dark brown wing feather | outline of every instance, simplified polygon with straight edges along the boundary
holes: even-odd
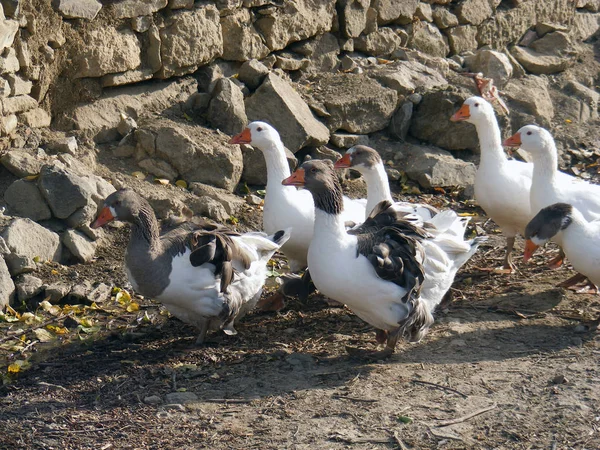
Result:
[[[392,227],[396,229],[400,232],[408,235],[423,238],[430,237],[426,230],[426,224],[423,227],[422,220],[410,213],[399,211],[393,208],[393,204],[389,201],[383,201],[378,203],[363,224],[348,231],[348,233],[356,235],[365,234],[376,232],[384,227]]]

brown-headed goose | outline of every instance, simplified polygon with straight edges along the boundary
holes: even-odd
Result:
[[[282,185],[281,181],[290,176],[290,170],[285,154],[285,149],[277,130],[265,122],[256,121],[251,123],[239,134],[230,139],[230,144],[249,144],[261,150],[265,158],[267,167],[267,181],[263,215],[263,228],[268,233],[272,233],[277,230],[291,228],[291,237],[281,250],[288,259],[292,271],[296,272],[306,267],[308,248],[313,235],[314,221],[314,207],[310,193],[303,191],[299,191],[292,187]],[[344,196],[343,200],[346,211],[343,216],[346,222],[360,223],[364,222],[366,202],[353,200]]]
[[[562,247],[574,269],[589,279],[596,287],[600,286],[600,220],[588,221],[582,213],[572,205],[565,203],[555,203],[540,210],[527,226],[525,232],[526,243],[524,257],[524,261],[528,261],[538,247],[543,245],[560,234]]]
[[[115,219],[130,223],[132,228],[125,258],[126,271],[130,282],[136,292],[161,302],[177,318],[200,329],[197,344],[202,343],[209,329],[221,329],[228,335],[236,334],[233,323],[254,307],[260,297],[267,274],[267,262],[271,257],[289,237],[289,231],[279,231],[270,237],[260,232],[240,234],[215,225],[200,228],[196,225],[185,223],[161,234],[155,214],[149,203],[131,189],[121,189],[107,197],[99,214],[91,227],[98,228]]]
[[[421,340],[433,322],[433,311],[451,285],[456,271],[476,250],[479,239],[460,245],[456,244],[456,249],[461,248],[460,256],[453,260],[434,242],[435,226],[427,224],[427,229],[419,226],[422,221],[420,217],[395,210],[390,202],[384,201],[377,205],[367,220],[360,226],[347,232],[342,216],[343,206],[341,185],[330,161],[315,160],[306,162],[282,183],[289,186],[304,186],[313,196],[315,207],[315,233],[308,252],[308,266],[315,285],[321,293],[348,306],[353,312],[376,328],[379,342],[386,341],[385,349],[369,356],[377,358],[389,357],[393,353],[398,337],[404,336],[413,341]],[[427,264],[428,252],[434,255]]]
[[[364,145],[356,145],[347,150],[343,157],[336,162],[334,167],[337,169],[348,168],[358,171],[364,177],[367,187],[367,194],[366,215],[367,217],[377,204],[383,201],[387,201],[394,202],[391,193],[387,174],[381,157],[375,149]],[[419,215],[425,220],[430,219],[439,212],[436,208],[425,204],[413,204],[406,202],[395,202],[397,208],[408,213],[413,213]]]
[[[503,267],[504,271],[511,272],[514,268],[511,255],[514,245],[516,235],[524,232],[525,227],[533,215],[530,202],[530,193],[533,169],[533,164],[512,160],[508,160],[503,149],[500,129],[492,105],[481,97],[471,97],[466,100],[458,111],[451,117],[451,121],[465,121],[475,125],[480,145],[480,162],[476,174],[474,188],[476,201],[486,213],[500,228],[507,239],[506,252]]]

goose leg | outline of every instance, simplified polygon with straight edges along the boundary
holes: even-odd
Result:
[[[207,333],[209,325],[209,321],[207,320],[202,320],[198,325],[200,332],[195,343],[198,347],[204,343]]]
[[[346,349],[350,356],[371,361],[375,361],[387,359],[391,357],[395,351],[395,347],[399,338],[401,329],[399,328],[391,332],[383,330],[377,330],[377,337],[383,337],[384,333],[387,337],[386,347],[380,351],[371,351],[363,350],[347,346]]]
[[[515,236],[511,236],[513,237],[507,237],[506,252],[505,258],[504,260],[503,269],[507,271],[511,272],[516,269],[512,260],[512,252],[514,247],[515,241]]]
[[[564,262],[565,254],[562,248],[559,251],[558,255],[554,258],[548,263],[548,267],[555,269],[559,268],[563,263]]]

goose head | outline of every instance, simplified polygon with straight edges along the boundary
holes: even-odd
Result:
[[[99,228],[116,219],[121,221],[134,223],[139,216],[140,211],[150,208],[149,204],[133,190],[129,189],[120,189],[110,195],[106,198],[100,211],[96,219],[91,225],[92,228]]]
[[[265,151],[273,146],[273,145],[281,142],[280,136],[275,128],[265,122],[259,121],[252,122],[240,133],[231,138],[229,142],[231,144],[249,144],[262,151]]]
[[[464,101],[463,105],[461,107],[455,114],[451,116],[450,121],[456,122],[465,121],[474,124],[487,120],[495,114],[491,104],[481,97],[473,96]]]
[[[526,125],[518,130],[514,135],[504,141],[503,145],[509,147],[519,147],[528,152],[534,157],[542,154],[547,151],[548,148],[553,145],[553,139],[550,133],[545,129],[535,125]]]
[[[381,155],[374,149],[364,145],[356,145],[347,150],[343,157],[336,162],[334,166],[335,169],[350,168],[356,170],[362,174],[367,171],[373,170],[378,165],[382,163]]]
[[[538,247],[545,245],[548,241],[562,230],[566,229],[572,223],[572,205],[564,203],[556,203],[545,208],[541,209],[538,213],[527,225],[525,231],[526,245],[525,243],[524,261],[527,262],[531,257]]]

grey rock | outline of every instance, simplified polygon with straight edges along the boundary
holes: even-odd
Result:
[[[79,262],[86,263],[91,261],[95,257],[96,244],[92,242],[83,234],[75,230],[69,229],[62,234],[62,243]]]
[[[406,144],[407,163],[403,168],[409,178],[418,182],[421,186],[426,188],[458,186],[463,187],[474,184],[476,169],[474,164],[465,162],[455,158],[447,151],[434,147],[430,147]]]
[[[413,24],[409,25],[407,29],[409,36],[409,40],[407,46],[410,48],[416,49],[428,55],[436,57],[446,57],[450,50],[447,40],[433,24],[425,23],[426,24],[422,24],[418,26]]]
[[[367,12],[370,6],[371,0],[340,0],[337,7],[338,9],[339,19],[341,30],[346,37],[355,38],[361,35],[361,33],[366,29],[367,16]]]
[[[269,123],[278,130],[285,145],[293,152],[307,145],[321,145],[329,141],[329,132],[326,127],[313,116],[307,104],[290,84],[275,74],[270,73],[262,84],[253,95],[246,100],[246,112],[250,121],[257,120],[263,120]]]
[[[477,27],[470,25],[462,25],[449,29],[447,33],[450,49],[453,54],[460,54],[476,50],[478,46],[476,39],[477,31]]]
[[[137,123],[133,118],[126,114],[121,113],[119,122],[117,126],[117,130],[121,136],[126,136],[137,128]]]
[[[25,301],[33,297],[42,292],[43,288],[43,282],[40,278],[27,274],[25,274],[18,277],[15,281],[16,281],[17,297],[20,302]]]
[[[587,87],[582,84],[575,81],[569,81],[565,86],[565,92],[578,99],[582,104],[582,109],[586,109],[590,112],[579,117],[584,121],[598,119],[598,107],[600,103],[600,94],[594,90]]]
[[[166,403],[171,404],[183,404],[190,403],[198,401],[198,396],[192,392],[173,392],[166,394],[165,399],[166,399]]]
[[[477,135],[474,131],[472,125],[465,123],[454,123],[449,120],[469,94],[459,94],[449,91],[436,91],[423,96],[422,102],[414,109],[409,132],[412,136],[437,146],[452,150],[469,149],[475,152],[479,152],[479,145]]]
[[[198,80],[198,90],[203,91],[211,94],[219,79],[223,78],[233,78],[239,71],[240,67],[240,63],[220,60],[216,60],[211,63],[200,68],[195,75]]]
[[[112,13],[114,17],[118,19],[149,15],[167,6],[167,0],[124,0],[120,2],[112,5]]]
[[[155,158],[146,158],[138,162],[139,167],[143,169],[149,173],[157,177],[162,179],[173,180],[177,178],[178,172],[167,162],[163,160]]]
[[[331,136],[331,143],[339,148],[348,148],[352,147],[356,145],[368,145],[369,141],[369,136],[367,135],[351,134],[339,132],[340,133],[333,133]]]
[[[393,115],[388,129],[391,135],[405,142],[409,129],[414,107],[413,103],[409,101],[405,101],[398,109]]]
[[[207,196],[197,197],[188,205],[196,214],[208,217],[216,221],[224,223],[230,218],[230,216],[221,203]]]
[[[262,204],[263,203],[263,199],[262,198],[258,196],[253,194],[250,194],[246,196],[246,203],[252,205],[257,206]]]
[[[282,52],[276,55],[276,62],[274,67],[280,69],[284,71],[296,71],[301,69],[305,69],[308,65],[308,59],[302,57],[291,52]]]
[[[385,27],[366,35],[362,35],[354,39],[354,49],[375,56],[388,56],[392,54],[403,45],[402,39],[399,34],[389,27]]]
[[[208,119],[212,126],[231,136],[242,131],[248,122],[246,115],[244,101],[244,96],[241,89],[230,79],[226,78],[222,78],[216,84],[208,110]]]
[[[572,33],[575,38],[579,40],[586,41],[598,35],[600,28],[600,13],[575,12],[572,28]]]
[[[162,399],[160,396],[156,395],[150,395],[152,396],[148,396],[144,397],[144,403],[152,405],[158,405],[162,403]]]
[[[357,67],[357,63],[350,56],[346,55],[344,55],[340,60],[340,69],[343,71],[347,72]]]
[[[263,39],[257,30],[254,25],[253,15],[249,9],[244,8],[240,8],[221,18],[221,24],[223,40],[223,52],[222,56],[224,59],[238,61],[246,61],[252,59],[261,59],[269,54],[269,48],[263,43]]]
[[[340,152],[325,146],[320,146],[313,148],[309,149],[308,155],[313,159],[317,159],[328,160],[335,162],[343,156]]]
[[[237,216],[241,211],[245,203],[243,199],[223,189],[216,188],[212,186],[200,183],[193,183],[189,186],[194,194],[200,197],[208,197],[222,204],[227,214]]]
[[[29,181],[22,179],[13,182],[6,190],[4,194],[4,199],[9,208],[11,214],[31,219],[37,221],[50,219],[52,215],[50,210],[37,186],[36,181]]]
[[[508,57],[504,54],[493,50],[486,49],[482,49],[477,51],[474,55],[465,57],[465,63],[471,72],[479,72],[483,73],[485,77],[492,78],[495,84],[498,88],[502,89],[513,75],[513,67]]]
[[[535,26],[535,30],[538,36],[542,37],[551,32],[557,31],[568,32],[568,28],[566,25],[556,24],[545,22],[538,22]]]
[[[451,12],[447,9],[443,7],[435,7],[432,14],[434,22],[438,28],[443,29],[457,26],[459,23],[458,18]]]
[[[49,127],[51,123],[51,118],[50,114],[41,108],[37,108],[32,110],[22,113],[19,118],[22,123],[31,128],[38,128]]]
[[[515,79],[510,80],[503,90],[505,97],[508,101],[509,109],[518,111],[535,117],[542,126],[548,127],[555,113],[552,101],[548,91],[548,82],[543,78],[531,75]]]
[[[27,256],[33,259],[38,257],[42,260],[49,260],[60,261],[61,251],[60,237],[55,233],[28,219],[20,218],[15,218],[3,229],[1,234],[10,250],[14,253]]]
[[[427,22],[433,22],[433,13],[431,5],[427,3],[421,1],[417,6],[417,8],[415,12],[415,16],[421,20],[423,20]]]
[[[267,185],[267,169],[265,159],[261,151],[248,145],[242,145],[243,163],[242,181],[250,185]],[[288,149],[286,147],[286,155],[290,170],[294,170],[297,165],[297,160],[293,153]]]
[[[169,2],[168,7],[173,10],[178,9],[190,9],[192,8],[194,4],[194,0],[169,0]]]
[[[385,24],[396,21],[400,23],[406,24],[411,22],[413,17],[415,14],[419,1],[417,0],[405,0],[401,1],[393,0],[375,0],[372,5],[377,12],[378,24]]]
[[[149,30],[153,22],[153,18],[150,14],[149,16],[141,16],[135,17],[131,19],[131,26],[133,30],[139,33],[143,33]]]
[[[14,175],[20,178],[39,174],[43,163],[34,156],[22,150],[14,150],[5,154],[0,160],[6,169]]]
[[[337,37],[331,33],[325,33],[314,38],[292,45],[291,50],[308,58],[308,62],[304,70],[306,73],[325,72],[337,70],[340,64],[338,57],[340,53],[340,46]]]
[[[112,288],[111,286],[104,283],[97,283],[92,286],[91,291],[86,295],[89,301],[97,304],[101,304],[105,302],[111,298]]]
[[[14,41],[15,36],[19,28],[19,23],[15,20],[5,19],[3,14],[0,21],[0,51],[2,51],[6,48],[12,46]]]
[[[15,114],[10,114],[0,118],[0,135],[11,135],[16,129],[18,125],[18,120]]]
[[[73,285],[73,286],[69,294],[69,298],[80,302],[84,302],[88,300],[87,299],[88,294],[92,289],[92,285],[90,281],[84,280],[83,282]]]
[[[71,286],[64,283],[59,282],[57,283],[53,283],[45,287],[45,297],[49,297],[48,300],[51,303],[56,303],[68,295],[71,290]]]
[[[365,74],[376,80],[384,86],[392,89],[403,95],[407,95],[411,94],[417,89],[425,91],[447,85],[446,79],[437,71],[415,61],[398,61],[382,66],[378,66],[368,69]]]
[[[143,129],[137,129],[134,133],[134,137],[136,141],[136,146],[145,153],[151,156],[154,156],[156,152],[156,134],[149,130],[141,128]]]
[[[297,368],[308,368],[315,365],[315,359],[311,355],[300,353],[293,353],[285,357],[285,361],[289,364]]]
[[[407,99],[415,105],[417,105],[421,103],[423,97],[421,94],[417,93],[414,93],[407,96]]]
[[[96,0],[59,0],[57,6],[58,11],[66,18],[73,19],[81,18],[84,19],[93,20],[101,9],[103,4]]]
[[[11,251],[3,238],[0,235],[0,255],[6,255],[11,253]]]
[[[27,256],[23,255],[19,255],[15,253],[5,254],[4,259],[11,275],[13,277],[26,273],[30,273],[36,270],[36,264],[33,259]]]
[[[162,67],[157,76],[163,78],[182,75],[193,72],[199,67],[209,62],[222,53],[223,45],[219,13],[214,4],[202,3],[195,9],[191,11],[183,10],[176,11],[166,20],[165,27],[160,29],[160,54],[162,61]]]
[[[487,19],[492,15],[493,11],[488,0],[465,0],[456,6],[456,13],[460,22],[464,24],[480,25],[483,21]]]
[[[19,75],[13,74],[8,74],[6,77],[9,83],[11,91],[12,96],[26,95],[31,93],[33,83],[30,81],[23,78]]]
[[[0,257],[0,309],[4,309],[8,305],[11,303],[15,296],[15,286],[10,274],[7,266],[3,258]]]
[[[87,205],[88,199],[88,195],[86,191],[80,184],[80,177],[68,170],[55,166],[46,165],[42,168],[38,182],[39,189],[45,198],[53,213],[57,218],[66,219],[77,210]]]
[[[559,32],[554,32],[547,34],[534,42],[527,48],[516,46],[511,49],[512,54],[522,66],[530,72],[536,74],[550,74],[563,71],[574,63],[573,57],[576,53],[575,49],[567,33]]]
[[[13,73],[19,71],[20,65],[15,49],[9,47],[8,51],[3,53],[4,56],[0,56],[0,73],[4,74],[9,73]],[[7,30],[5,28],[4,32],[5,44],[10,40],[6,37],[10,37],[10,30],[7,34]],[[9,22],[14,22],[13,20]]]
[[[77,139],[73,136],[50,141],[47,145],[47,149],[55,153],[67,153],[73,155],[77,155],[78,146]]]
[[[250,59],[252,60],[247,61],[241,66],[239,71],[238,78],[241,81],[249,88],[253,90],[257,88],[262,82],[266,76],[269,72],[269,69],[263,64],[259,61],[255,59]]]

